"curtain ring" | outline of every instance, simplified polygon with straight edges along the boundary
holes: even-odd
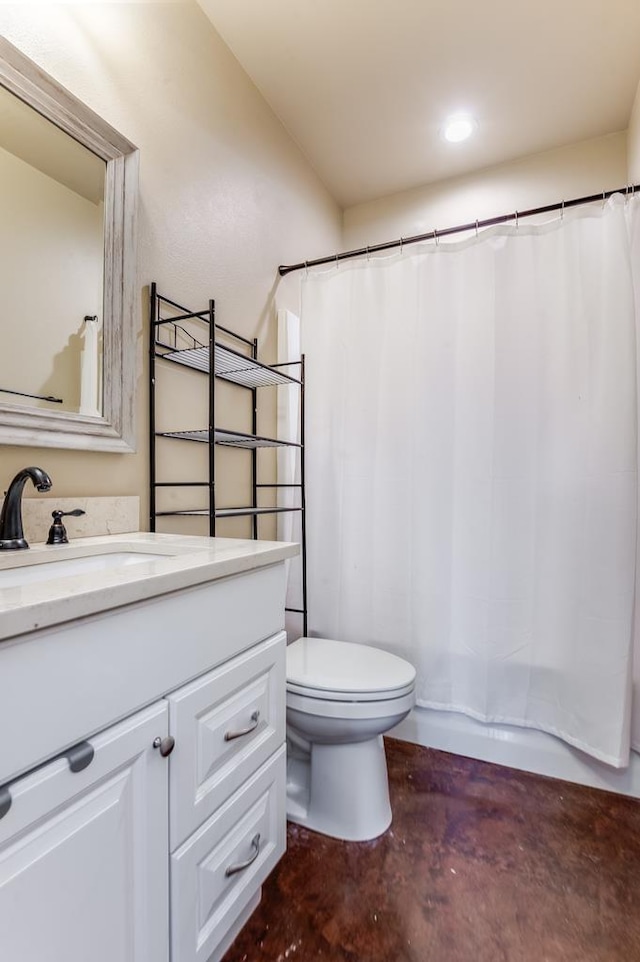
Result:
[[[403,246],[404,242],[403,237],[400,237],[400,252],[402,256],[403,250]]]
[[[308,276],[308,261],[305,261],[304,263],[306,276]]]
[[[518,211],[516,209],[515,214],[515,226],[517,230],[519,227]]]
[[[337,252],[335,256],[336,264],[336,269],[340,268],[339,267],[339,253]]]
[[[476,238],[478,237],[479,233],[479,223],[478,219],[476,219],[475,224],[475,234]]]
[[[603,189],[602,196],[602,207],[604,210],[606,199],[606,193]]]
[[[565,220],[564,219],[565,206],[565,202],[566,201],[562,200],[561,211],[561,221]]]
[[[433,233],[436,246],[439,246],[439,239],[437,229],[434,229]]]

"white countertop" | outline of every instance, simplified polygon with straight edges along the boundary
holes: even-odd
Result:
[[[34,544],[27,550],[0,552],[0,572],[59,559],[76,559],[97,553],[148,552],[156,557],[133,565],[51,578],[43,581],[0,588],[0,640],[84,617],[160,595],[201,584],[282,561],[299,553],[299,545],[290,543],[133,532],[125,534],[76,539],[67,545]]]

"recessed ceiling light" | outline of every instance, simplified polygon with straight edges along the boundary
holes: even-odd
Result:
[[[451,143],[458,143],[468,139],[477,127],[477,123],[470,115],[456,114],[447,119],[442,129],[442,135],[444,139]]]

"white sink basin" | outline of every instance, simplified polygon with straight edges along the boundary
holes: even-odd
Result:
[[[125,567],[161,559],[167,560],[167,554],[159,553],[128,551],[119,551],[94,554],[75,558],[62,558],[38,563],[22,564],[15,567],[0,570],[0,589],[4,588],[15,587],[93,572]]]

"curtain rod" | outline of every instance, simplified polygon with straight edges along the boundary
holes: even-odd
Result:
[[[337,264],[341,261],[371,254],[429,240],[437,240],[443,237],[503,224],[515,219],[516,225],[519,219],[536,215],[557,211],[599,201],[603,202],[613,194],[640,191],[640,185],[628,185],[624,187],[545,206],[479,220],[470,223],[442,229],[435,229],[429,232],[347,251],[290,265],[279,265],[279,273],[282,277],[291,272],[314,266],[333,263]]]

